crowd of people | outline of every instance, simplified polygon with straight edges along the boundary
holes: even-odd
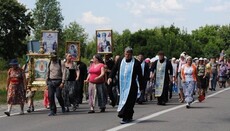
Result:
[[[134,107],[135,103],[142,104],[157,97],[157,104],[162,106],[167,104],[172,97],[174,91],[178,96],[178,101],[182,103],[186,102],[186,108],[190,108],[191,104],[195,99],[196,93],[200,102],[202,102],[205,98],[207,90],[216,91],[217,84],[221,88],[226,88],[228,83],[230,86],[230,59],[227,59],[223,50],[220,54],[220,57],[202,58],[193,58],[185,52],[181,52],[179,59],[173,58],[170,59],[166,57],[163,51],[159,51],[155,57],[151,58],[145,58],[143,53],[140,53],[136,56],[134,56],[133,49],[129,47],[125,48],[123,57],[116,55],[113,59],[111,54],[104,54],[104,60],[101,54],[95,54],[92,58],[88,67],[83,62],[79,61],[77,62],[73,61],[71,54],[66,54],[65,61],[61,61],[54,53],[48,66],[47,81],[47,90],[44,91],[44,106],[50,109],[49,117],[57,114],[57,109],[55,101],[55,95],[60,105],[62,114],[63,113],[76,110],[83,101],[83,93],[84,87],[87,87],[87,93],[86,97],[88,101],[89,107],[88,113],[95,113],[96,102],[97,103],[101,112],[105,112],[107,103],[114,107],[117,105],[118,117],[122,118],[121,124],[132,122],[134,111]],[[33,96],[35,95],[35,91],[27,89],[28,75],[26,75],[28,72],[28,66],[24,66],[23,69],[20,68],[17,60],[13,59],[10,63],[11,67],[8,72],[7,83],[7,97],[8,109],[4,113],[8,116],[10,116],[12,105],[20,104],[21,110],[20,114],[24,114],[24,104],[27,99],[28,105],[27,113],[34,111]]]

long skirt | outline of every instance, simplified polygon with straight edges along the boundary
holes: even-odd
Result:
[[[190,82],[185,82],[184,85],[183,92],[184,90],[185,99],[186,103],[190,103],[194,101],[193,94],[194,94],[195,84],[197,82],[193,81],[188,81]]]
[[[14,105],[19,104],[24,104],[26,96],[25,94],[27,93],[25,92],[23,84],[21,83],[22,84],[14,85],[10,84],[8,88],[7,97],[7,103],[10,104]]]
[[[63,92],[63,96],[65,107],[70,107],[71,105],[71,104],[75,106],[78,104],[77,97],[77,86],[78,86],[76,81],[65,81],[64,89]]]
[[[200,89],[206,89],[207,85],[206,84],[206,78],[203,78],[203,76],[198,76],[197,83],[197,87]]]

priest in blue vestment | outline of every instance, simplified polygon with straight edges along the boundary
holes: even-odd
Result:
[[[141,92],[142,91],[143,85],[143,77],[142,73],[141,64],[138,60],[133,57],[133,49],[129,47],[125,48],[124,57],[120,58],[116,64],[114,66],[109,76],[108,83],[109,84],[111,84],[112,80],[112,77],[113,79],[118,71],[118,76],[120,92],[120,99],[118,109],[117,108],[118,113],[118,117],[122,118],[121,124],[125,124],[131,122],[133,118],[134,110],[133,110],[137,97],[138,87],[140,87]],[[139,85],[139,86],[137,84],[138,81]]]

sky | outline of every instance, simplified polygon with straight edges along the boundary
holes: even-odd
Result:
[[[169,26],[172,24],[182,29],[186,29],[189,33],[193,30],[197,29],[202,26],[209,25],[223,25],[230,24],[230,0],[58,0],[60,3],[64,20],[63,22],[64,26],[69,24],[71,22],[75,21],[82,26],[89,35],[89,40],[94,36],[97,29],[111,29],[120,33],[124,30],[129,29],[132,33],[141,29],[152,28],[163,26]],[[35,4],[36,0],[17,0],[25,5],[29,9],[35,8]]]

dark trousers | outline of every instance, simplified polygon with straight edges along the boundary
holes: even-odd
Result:
[[[113,106],[117,105],[116,104],[116,101],[114,96],[112,88],[112,84],[108,85],[107,83],[106,85],[108,92],[109,97],[111,101],[110,105],[111,104]]]
[[[144,81],[143,89],[141,93],[141,95],[138,101],[138,102],[143,103],[141,102],[145,102],[145,94],[147,83],[147,81]]]
[[[62,81],[60,80],[48,80],[48,94],[50,105],[50,110],[55,113],[57,112],[57,108],[55,102],[55,92],[56,94],[56,98],[57,98],[59,103],[61,107],[64,107],[64,101],[62,97],[62,89],[59,87]]]
[[[79,104],[81,104],[83,100],[83,96],[84,90],[83,92],[84,88],[84,80],[79,80],[78,85],[79,85],[77,91],[78,89],[78,100]]]
[[[216,89],[217,81],[217,73],[213,73],[212,76],[211,85],[211,89],[215,89],[214,90]]]
[[[76,98],[77,104],[81,104],[82,103],[83,93],[83,87],[81,87],[81,83],[80,85],[79,81],[76,81]]]

